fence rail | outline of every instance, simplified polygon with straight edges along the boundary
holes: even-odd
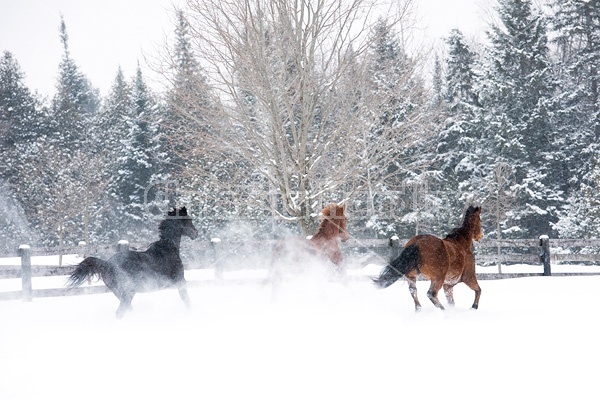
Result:
[[[553,239],[543,236],[538,239],[485,239],[475,245],[476,260],[478,264],[531,264],[543,266],[543,273],[492,273],[478,274],[479,279],[500,279],[526,276],[575,275],[600,275],[600,272],[574,273],[552,273],[551,264],[573,262],[600,263],[600,252],[585,254],[573,252],[559,253],[566,248],[600,248],[600,239]],[[75,268],[70,265],[32,265],[31,256],[57,256],[57,249],[32,249],[24,244],[19,250],[20,263],[16,265],[0,265],[0,279],[20,278],[22,282],[21,291],[0,292],[0,300],[21,298],[25,301],[31,301],[33,297],[45,297],[99,293],[103,293],[109,290],[103,285],[76,288],[32,289],[32,277],[68,276]],[[234,252],[243,253],[250,248],[261,253],[275,245],[278,240],[268,240],[257,242],[248,241],[243,242],[214,239],[198,247],[210,254],[215,268],[215,281],[223,281],[223,266],[218,262],[224,255]],[[393,237],[388,239],[351,239],[343,245],[345,253],[360,252],[372,252],[392,258],[398,255],[408,240]],[[118,245],[80,246],[60,249],[60,254],[97,255],[110,251],[114,252],[129,248],[129,243],[122,241]],[[502,252],[506,249],[511,249],[511,252]],[[190,269],[200,268],[195,266]],[[495,249],[496,253],[491,252]]]

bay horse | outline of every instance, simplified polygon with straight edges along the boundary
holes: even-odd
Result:
[[[198,233],[185,207],[168,211],[166,218],[159,225],[159,240],[151,244],[146,251],[137,251],[127,250],[116,254],[106,261],[95,257],[87,257],[79,264],[71,275],[67,283],[67,287],[78,287],[91,277],[100,278],[120,301],[116,314],[118,318],[122,318],[126,311],[130,310],[133,297],[138,292],[145,292],[159,290],[170,287],[177,288],[180,296],[186,306],[190,308],[190,302],[187,290],[187,285],[184,275],[184,268],[180,255],[180,243],[182,235],[195,239]]]
[[[349,238],[347,227],[347,222],[345,214],[345,205],[341,205],[336,203],[331,203],[324,207],[320,213],[321,221],[316,233],[309,238],[298,238],[294,237],[286,238],[278,242],[273,251],[268,280],[277,288],[283,278],[285,266],[283,261],[285,256],[290,257],[286,260],[296,264],[302,264],[307,258],[314,257],[324,260],[332,265],[335,272],[341,277],[345,277],[345,270],[342,265],[342,253],[339,246],[338,239],[345,243]]]
[[[477,310],[481,293],[481,289],[477,281],[475,270],[475,259],[472,250],[473,240],[480,241],[483,236],[480,217],[481,207],[469,206],[465,213],[462,226],[454,229],[443,239],[430,235],[418,235],[410,239],[399,256],[384,267],[379,277],[372,280],[380,288],[389,287],[401,277],[405,277],[409,285],[409,290],[414,300],[416,312],[421,309],[417,294],[416,282],[419,274],[430,280],[431,284],[427,294],[432,303],[440,309],[445,309],[438,299],[438,292],[443,287],[449,305],[454,305],[453,288],[457,283],[463,282],[475,292],[475,298],[472,308]]]

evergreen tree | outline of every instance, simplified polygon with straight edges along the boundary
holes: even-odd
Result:
[[[560,189],[555,180],[555,174],[559,170],[560,154],[555,146],[555,133],[551,119],[554,82],[549,54],[545,20],[539,11],[534,11],[530,0],[501,0],[498,8],[500,25],[492,27],[489,36],[491,42],[481,83],[480,99],[483,107],[481,121],[485,126],[478,153],[479,165],[483,167],[482,175],[483,181],[470,183],[473,190],[489,188],[494,180],[496,166],[500,163],[511,165],[514,175],[514,181],[518,189],[516,207],[507,214],[508,221],[504,221],[505,231],[519,237],[529,237],[548,233],[551,223],[556,221],[556,212],[562,201]]]
[[[600,188],[600,163],[596,160],[595,168],[582,180],[577,191],[571,195],[561,211],[560,218],[554,227],[562,237],[569,238],[596,238],[600,237],[600,203],[598,195],[598,188]]]
[[[55,127],[55,132],[52,141],[62,148],[71,150],[80,148],[90,128],[99,104],[98,94],[87,79],[79,70],[77,65],[70,55],[66,25],[61,16],[60,38],[64,51],[62,60],[59,66],[59,76],[57,86],[57,92],[52,101],[52,111]]]
[[[44,113],[39,100],[29,91],[24,82],[24,75],[17,61],[10,52],[4,52],[0,61],[0,152],[4,161],[0,164],[0,248],[11,252],[21,243],[32,243],[35,236],[29,225],[29,219],[36,215],[36,203],[31,201],[32,183],[32,174],[36,173],[30,169],[26,162],[30,147],[44,131],[45,127]]]
[[[139,65],[131,87],[130,112],[130,125],[128,130],[122,138],[118,152],[115,185],[123,218],[127,222],[123,225],[127,234],[140,233],[144,235],[152,235],[146,228],[155,229],[146,212],[155,195],[152,184],[159,179],[159,169],[160,151],[157,145],[158,126],[157,107],[153,96],[145,82]]]
[[[196,60],[190,42],[190,27],[183,11],[179,10],[177,14],[177,25],[175,31],[175,45],[173,51],[173,84],[167,95],[167,114],[164,125],[171,166],[171,171],[173,176],[181,175],[190,161],[193,162],[188,155],[193,146],[197,132],[206,130],[207,126],[206,117],[204,113],[208,111],[209,104],[206,81]]]
[[[33,184],[36,208],[36,224],[46,244],[51,245],[75,244],[87,236],[88,225],[86,217],[89,213],[92,200],[97,198],[102,189],[100,177],[103,163],[98,152],[100,147],[93,132],[93,125],[98,104],[98,95],[70,56],[66,26],[61,18],[60,39],[64,49],[63,59],[59,65],[57,92],[52,101],[50,112],[50,127],[46,135],[40,136],[28,155],[27,164],[36,171]],[[85,195],[85,203],[81,200]]]
[[[471,49],[462,33],[457,29],[453,29],[450,33],[446,41],[448,48],[445,69],[443,92],[442,111],[444,118],[436,139],[436,153],[434,165],[441,173],[440,195],[443,199],[444,209],[448,210],[448,223],[456,223],[453,219],[456,215],[460,215],[466,203],[471,199],[473,189],[468,186],[473,175],[479,174],[482,160],[477,159],[479,137],[481,137],[481,125],[478,120],[479,110],[475,71],[477,56]]]
[[[599,0],[553,0],[554,11],[553,26],[556,32],[555,40],[559,49],[561,74],[561,97],[564,97],[565,105],[573,107],[572,111],[576,114],[571,122],[579,123],[581,129],[588,125],[587,131],[594,143],[598,143],[600,136],[600,6]],[[582,114],[586,116],[581,121]],[[567,99],[567,93],[571,94]]]
[[[437,107],[441,105],[443,101],[443,78],[442,65],[439,57],[436,53],[434,60],[433,83],[433,97],[432,106]]]
[[[448,55],[446,63],[445,88],[446,88],[444,96],[445,100],[449,105],[450,110],[454,112],[459,111],[465,111],[478,103],[477,95],[475,87],[475,82],[476,78],[474,70],[477,55],[471,49],[461,31],[453,28],[446,42],[448,46]]]
[[[600,72],[600,0],[565,0],[552,2],[553,10],[552,20],[559,57],[558,69],[559,77],[557,100],[560,106],[556,116],[557,124],[560,134],[558,140],[563,151],[562,162],[562,177],[563,189],[569,196],[564,210],[560,214],[560,220],[557,227],[560,234],[568,237],[579,236],[597,236],[598,232],[591,221],[596,221],[595,209],[591,207],[597,190],[597,161],[600,150],[600,101],[599,96]]]
[[[96,134],[102,137],[102,144],[112,153],[117,152],[120,147],[120,142],[129,130],[131,123],[131,89],[124,76],[122,69],[119,67],[112,86],[109,93],[105,99],[99,112],[96,124],[98,126]]]
[[[3,156],[3,162],[0,166],[0,178],[15,185],[18,192],[19,190],[20,174],[19,167],[21,163],[20,154],[27,151],[27,147],[35,141],[43,129],[43,121],[40,102],[32,94],[24,83],[24,76],[17,61],[10,52],[4,52],[0,64],[0,150]]]
[[[119,160],[122,155],[122,143],[125,139],[132,125],[131,110],[131,89],[124,76],[122,69],[119,67],[112,86],[102,105],[97,118],[94,131],[99,143],[102,143],[103,148],[101,152],[105,155],[104,183],[106,196],[102,197],[91,221],[91,240],[106,243],[112,243],[124,237],[126,230],[123,223],[124,216],[118,177],[120,167]]]

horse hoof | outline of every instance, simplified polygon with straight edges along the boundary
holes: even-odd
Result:
[[[477,310],[478,308],[478,304],[473,304],[472,307],[472,309]]]

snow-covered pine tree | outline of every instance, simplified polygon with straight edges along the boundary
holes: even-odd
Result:
[[[19,184],[21,180],[19,167],[21,163],[20,156],[43,132],[43,121],[41,102],[29,91],[24,82],[24,75],[17,61],[10,52],[5,51],[0,61],[0,150],[3,156],[3,161],[0,165],[0,178],[14,185],[17,192],[21,189]]]
[[[82,221],[82,217],[85,213],[85,207],[81,207],[81,195],[95,196],[87,192],[99,187],[86,178],[96,174],[99,163],[95,162],[97,148],[92,130],[96,111],[99,103],[97,94],[71,57],[68,44],[68,39],[65,22],[61,17],[60,38],[65,53],[59,67],[57,91],[53,98],[49,113],[50,117],[49,128],[45,135],[40,136],[28,153],[27,165],[32,170],[32,203],[36,208],[36,226],[46,245],[76,244],[85,237],[85,225]]]
[[[149,205],[153,202],[156,192],[153,186],[155,181],[161,181],[161,168],[160,161],[162,156],[158,142],[158,133],[159,119],[156,102],[152,93],[145,83],[139,64],[131,86],[131,95],[129,103],[129,123],[128,129],[121,138],[116,160],[117,164],[116,174],[114,178],[113,193],[118,195],[122,229],[119,236],[144,240],[155,236],[155,221],[148,218]]]
[[[560,108],[556,114],[557,128],[560,133],[558,140],[563,151],[562,162],[562,178],[563,190],[569,195],[564,209],[560,213],[560,219],[556,227],[561,235],[567,237],[598,237],[598,230],[593,226],[598,221],[594,204],[598,187],[598,166],[597,162],[600,149],[600,1],[596,0],[552,0],[552,26],[555,32],[555,41],[558,51],[558,75],[559,83],[556,97]]]
[[[131,87],[127,82],[121,67],[119,67],[115,76],[114,81],[107,96],[104,99],[102,106],[99,111],[96,121],[97,129],[97,135],[101,136],[101,140],[105,148],[112,153],[116,153],[120,147],[120,142],[129,130],[131,126]]]
[[[517,237],[530,237],[549,233],[551,223],[556,221],[557,208],[562,204],[560,185],[554,179],[560,163],[560,152],[556,146],[555,133],[551,118],[553,89],[555,84],[549,54],[545,19],[539,10],[534,10],[530,0],[499,0],[499,24],[492,27],[488,34],[491,44],[488,49],[481,84],[480,99],[483,106],[482,122],[486,126],[479,146],[481,163],[485,168],[482,172],[483,182],[471,185],[480,188],[489,187],[488,183],[494,179],[495,166],[499,163],[506,163],[513,168],[517,199],[514,209],[507,213],[505,232]]]
[[[448,210],[447,223],[451,226],[456,223],[455,216],[461,214],[466,203],[477,198],[471,184],[475,176],[480,175],[481,162],[486,162],[477,157],[479,149],[479,140],[481,136],[481,126],[478,116],[480,112],[476,84],[477,77],[475,72],[478,55],[471,48],[461,31],[453,28],[446,40],[447,48],[447,56],[445,60],[445,72],[443,82],[442,111],[444,119],[435,140],[436,148],[434,167],[441,171],[440,196],[443,200],[443,209]]]
[[[435,53],[434,60],[432,86],[433,94],[432,107],[439,107],[443,102],[444,93],[443,70],[441,61],[439,55]]]
[[[166,95],[166,113],[163,123],[165,137],[169,155],[171,176],[180,176],[190,161],[195,161],[190,153],[194,149],[195,135],[198,129],[205,131],[208,126],[205,115],[209,104],[206,80],[192,50],[189,35],[190,26],[183,11],[178,9],[177,16],[177,24],[175,28],[175,44],[170,57],[172,74],[172,84]]]
[[[61,16],[60,33],[60,39],[64,50],[62,59],[59,66],[59,72],[57,86],[57,91],[52,101],[51,111],[55,130],[49,140],[61,148],[71,151],[80,148],[92,124],[94,116],[99,106],[99,95],[72,58],[69,50],[67,29],[63,18]]]
[[[561,217],[554,227],[559,232],[562,237],[569,238],[600,238],[600,200],[598,196],[598,188],[600,188],[600,162],[596,158],[596,164],[592,171],[582,181],[579,189],[576,195],[570,196],[569,200],[562,209]]]
[[[33,236],[28,224],[28,218],[36,214],[35,202],[30,202],[31,194],[31,172],[25,163],[30,147],[45,130],[45,121],[41,103],[39,99],[31,93],[24,83],[24,75],[17,61],[11,53],[6,50],[0,60],[0,152],[4,161],[0,164],[0,183],[2,194],[0,198],[0,249],[13,251],[20,243],[31,243]]]
[[[131,124],[131,90],[120,67],[119,67],[109,92],[103,101],[94,123],[93,134],[97,146],[96,153],[103,159],[102,168],[98,168],[96,175],[100,178],[98,183],[102,190],[102,196],[98,196],[97,200],[88,209],[84,220],[88,221],[89,227],[85,240],[89,242],[114,243],[121,238],[123,216],[116,177],[118,176],[119,164],[119,156],[121,149],[121,142],[130,130]]]

